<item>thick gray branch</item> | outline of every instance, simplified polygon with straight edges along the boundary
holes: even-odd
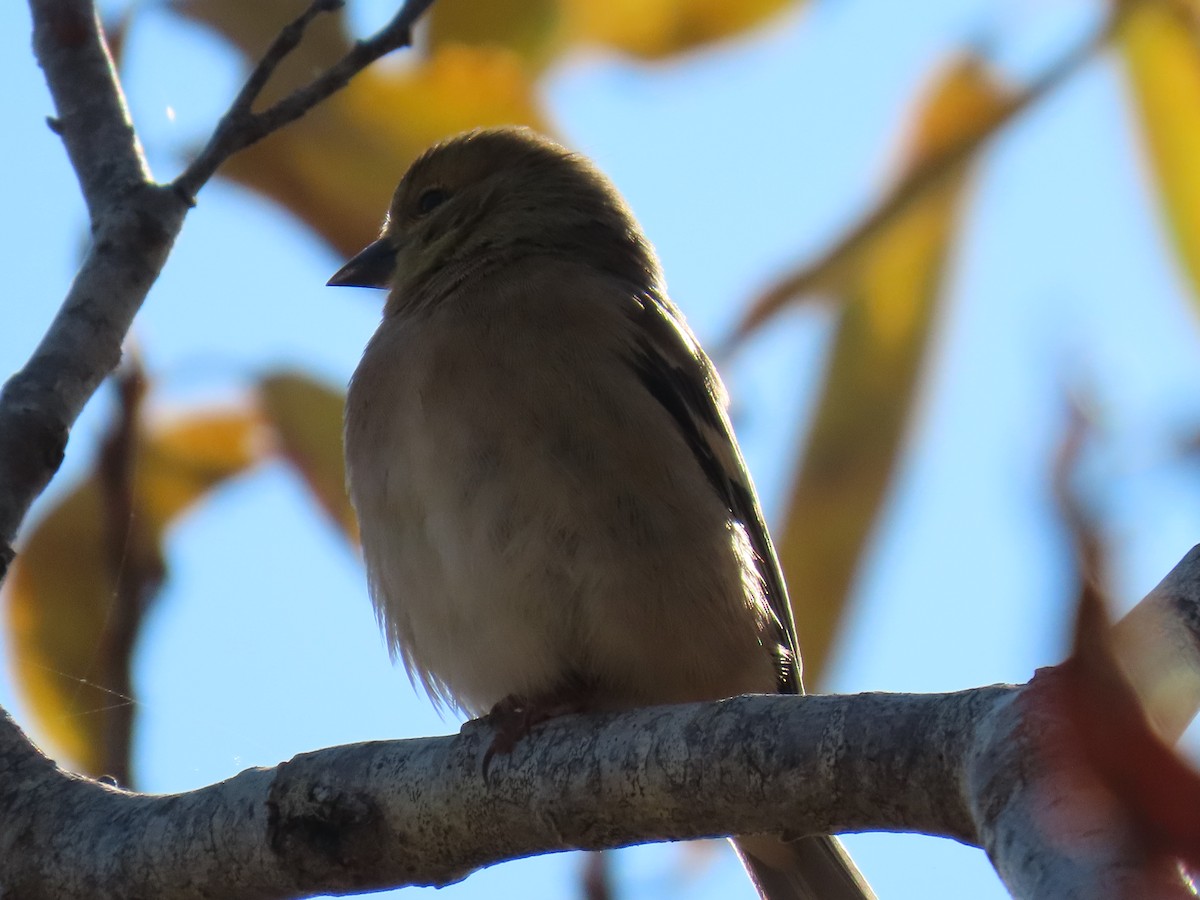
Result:
[[[60,133],[78,177],[91,218],[92,240],[68,294],[52,325],[24,368],[11,377],[0,393],[0,579],[12,557],[11,544],[32,500],[45,488],[61,461],[69,430],[89,398],[120,359],[120,346],[141,303],[160,270],[183,220],[187,204],[173,191],[154,185],[149,178],[93,7],[87,0],[31,0],[35,49],[58,109],[54,126]]]
[[[739,833],[772,832],[788,834],[880,830],[938,834],[985,847],[1014,896],[1029,898],[1114,896],[1113,885],[1136,897],[1187,897],[1169,860],[1156,859],[1114,796],[1080,765],[1069,722],[1044,697],[1065,670],[1058,666],[1020,687],[996,686],[944,695],[762,696],[596,717],[564,717],[539,728],[482,776],[481,763],[492,736],[486,724],[471,724],[458,736],[344,746],[304,754],[275,768],[250,770],[222,783],[182,795],[146,797],[64,774],[41,756],[9,718],[0,715],[0,893],[25,900],[146,896],[165,898],[279,898],[457,881],[483,865],[537,853]],[[1194,549],[1116,631],[1117,635],[1153,608],[1174,615],[1173,640],[1158,650],[1195,657],[1200,603],[1200,549]],[[1186,666],[1165,668],[1179,681]]]
[[[150,176],[91,0],[29,0],[33,18],[33,45],[58,112],[51,124],[62,138],[94,223],[110,209],[120,204],[122,196],[149,182]]]
[[[933,832],[971,840],[973,828],[957,774],[971,745],[972,723],[1012,689],[997,687],[951,695],[757,696],[719,703],[644,710],[621,716],[564,718],[539,729],[482,776],[481,761],[492,735],[486,726],[470,726],[459,736],[344,746],[302,755],[274,769],[256,769],[190,794],[162,797],[135,795],[62,774],[36,755],[10,721],[0,732],[0,883],[18,897],[277,898],[415,884],[447,884],[490,862],[571,848],[604,848],[644,841],[767,831],[800,833],[873,829]]]

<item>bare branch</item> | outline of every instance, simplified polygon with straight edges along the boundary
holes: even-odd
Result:
[[[250,113],[250,107],[278,63],[296,46],[312,18],[337,6],[338,0],[314,0],[305,14],[282,30],[199,158],[171,186],[153,183],[132,125],[92,0],[31,0],[35,50],[54,98],[57,115],[49,124],[62,137],[79,180],[91,217],[92,243],[59,312],[30,360],[0,390],[0,582],[13,556],[12,544],[31,503],[42,492],[61,464],[68,434],[84,405],[120,360],[122,343],[134,317],[163,266],[196,193],[227,157],[293,120],[346,84],[355,73],[391,50],[409,44],[412,26],[433,0],[410,0],[383,30],[359,44],[318,79],[262,113]]]
[[[31,0],[36,51],[59,113],[54,126],[62,136],[86,200],[92,224],[92,242],[61,309],[25,367],[9,379],[0,393],[0,580],[12,556],[11,542],[33,499],[45,488],[61,462],[69,430],[89,398],[120,359],[120,346],[137,310],[161,269],[187,209],[174,192],[151,183],[92,3],[87,0]]]
[[[303,754],[274,769],[256,769],[192,793],[161,798],[122,792],[43,767],[11,723],[0,723],[0,881],[21,897],[272,898],[454,882],[490,862],[573,848],[605,848],[652,840],[711,837],[729,833],[881,829],[943,833],[971,841],[972,825],[955,773],[970,746],[971,725],[1011,689],[989,688],[954,695],[753,696],[720,703],[646,709],[618,716],[566,717],[539,729],[482,777],[481,761],[493,735],[487,726],[469,726],[458,736],[352,745]],[[15,852],[17,841],[43,849],[37,853]],[[905,747],[904,753],[878,752],[885,747]]]
[[[252,106],[280,62],[295,48],[308,24],[320,13],[335,10],[341,6],[341,0],[313,0],[310,6],[299,18],[284,29],[255,68],[206,146],[173,184],[181,195],[191,199],[230,155],[257,142],[287,124],[299,118],[320,102],[345,86],[354,75],[381,57],[399,48],[411,45],[412,29],[419,18],[432,4],[433,0],[408,0],[394,18],[372,37],[357,42],[344,57],[304,87],[298,89],[263,112],[252,112]]]

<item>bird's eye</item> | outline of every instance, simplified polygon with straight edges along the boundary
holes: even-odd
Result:
[[[442,188],[435,187],[427,189],[419,195],[417,202],[417,210],[419,215],[426,215],[450,198],[450,192]]]

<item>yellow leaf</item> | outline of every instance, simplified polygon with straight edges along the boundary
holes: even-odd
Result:
[[[915,398],[920,371],[937,312],[942,273],[963,193],[965,172],[961,168],[926,191],[857,246],[833,283],[841,312],[826,380],[791,497],[778,549],[792,595],[806,673],[819,673],[826,659],[847,600],[858,561],[887,490]],[[957,65],[938,82],[920,110],[905,156],[905,169],[913,170],[1004,109],[1005,97],[976,62],[968,60]]]
[[[303,478],[321,506],[354,546],[358,546],[357,520],[346,493],[342,443],[344,393],[332,389],[298,373],[280,372],[263,377],[259,387],[260,401],[265,416],[275,426],[279,450]]]
[[[800,5],[790,0],[744,0],[740,2],[725,0],[563,0],[566,30],[572,42],[601,44],[644,59],[658,59],[718,40],[731,37],[764,23],[786,7]]]
[[[265,454],[265,441],[261,423],[253,412],[241,410],[233,410],[226,412],[192,413],[152,426],[140,449],[136,473],[136,509],[155,533],[162,533],[177,516],[214,486],[251,466]]]
[[[797,269],[780,278],[752,302],[734,331],[731,343],[735,345],[778,313],[784,306],[811,292],[837,296],[851,279],[866,248],[913,208],[957,177],[983,141],[1003,121],[1034,95],[983,97],[972,85],[984,77],[978,61],[967,59],[957,65],[963,76],[946,78],[937,86],[937,95],[921,107],[905,149],[898,179],[873,211],[814,263]]]
[[[1200,120],[1200,6],[1190,0],[1166,1],[1132,3],[1120,33],[1120,46],[1131,85],[1136,111],[1141,120],[1146,146],[1174,243],[1193,286],[1193,298],[1200,298]]]
[[[448,41],[507,48],[519,54],[530,67],[539,69],[577,45],[603,46],[644,59],[659,59],[736,35],[765,23],[786,7],[802,5],[794,0],[746,0],[734,3],[723,0],[512,0],[502,0],[481,4],[475,0],[439,0],[430,11],[430,35],[434,47]]]
[[[132,704],[132,699],[109,691],[103,683],[106,666],[127,664],[127,660],[102,659],[113,622],[114,603],[120,580],[131,572],[162,572],[161,543],[164,531],[176,517],[218,483],[250,466],[259,456],[258,419],[250,413],[233,411],[192,415],[145,428],[139,440],[134,474],[133,519],[116,522],[105,498],[100,476],[95,472],[65,496],[33,527],[12,568],[4,588],[14,671],[41,734],[83,772],[101,775],[111,712]]]
[[[550,62],[555,53],[562,50],[562,18],[560,0],[492,0],[484,4],[476,0],[438,0],[428,12],[428,34],[431,45],[436,48],[449,44],[466,44],[504,48],[516,53],[530,68],[540,68]]]

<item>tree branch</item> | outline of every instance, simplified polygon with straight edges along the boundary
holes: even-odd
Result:
[[[54,122],[78,176],[91,219],[92,241],[66,298],[44,338],[23,369],[10,378],[0,393],[0,580],[13,556],[11,544],[32,500],[45,488],[61,462],[69,430],[89,398],[120,359],[120,346],[138,308],[162,268],[187,208],[173,192],[151,182],[91,0],[31,0],[35,49],[59,114]]]
[[[1178,872],[1160,861],[1118,803],[1070,752],[1072,722],[1044,697],[1064,676],[1066,665],[1042,671],[1024,687],[995,686],[941,695],[748,696],[717,703],[653,708],[617,715],[564,717],[539,728],[482,776],[480,763],[493,735],[487,723],[471,723],[457,736],[351,745],[303,754],[273,769],[252,769],[216,785],[173,797],[134,794],[65,774],[39,754],[9,718],[0,716],[0,883],[22,900],[154,896],[167,900],[273,898],[455,882],[483,865],[538,853],[616,847],[638,842],[766,832],[792,834],[877,830],[938,834],[985,847],[1015,897],[1112,897],[1106,886],[1119,884],[1138,897],[1185,898]],[[1200,548],[1195,548],[1144,602],[1149,608],[1177,610],[1174,627],[1194,659],[1199,644]]]
[[[277,65],[300,40],[313,17],[336,6],[336,0],[314,0],[304,15],[283,29],[196,161],[171,186],[153,183],[132,125],[92,0],[30,0],[36,53],[58,110],[50,125],[61,134],[89,210],[92,241],[58,314],[26,365],[6,382],[0,394],[0,582],[13,556],[12,544],[31,503],[44,489],[60,466],[69,432],[89,398],[120,360],[122,343],[137,312],[165,262],[196,193],[229,156],[293,120],[346,84],[355,73],[391,50],[409,43],[411,27],[433,0],[409,0],[390,23],[309,84],[262,113],[250,113],[250,106]]]
[[[93,222],[119,202],[124,194],[149,182],[150,173],[139,144],[111,56],[91,0],[30,0],[33,22],[33,44],[57,110],[57,117],[49,121],[52,128],[61,136],[78,179]]]
[[[648,840],[712,837],[738,831],[917,830],[972,840],[974,827],[956,775],[971,745],[972,724],[1011,689],[987,688],[951,695],[754,696],[719,703],[649,709],[619,716],[567,717],[538,730],[482,777],[481,760],[493,736],[486,726],[469,726],[458,736],[352,745],[303,754],[273,769],[255,769],[189,794],[161,797],[133,794],[64,774],[41,762],[10,720],[0,722],[0,882],[21,897],[273,898],[455,882],[481,866],[507,859],[574,848],[610,848]],[[20,843],[39,852],[16,852]]]

